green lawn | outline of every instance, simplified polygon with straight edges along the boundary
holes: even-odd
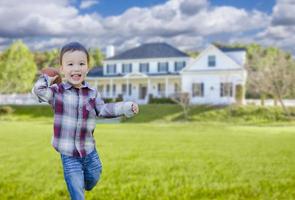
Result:
[[[98,124],[95,133],[97,145],[103,165],[103,172],[100,183],[90,192],[86,192],[86,199],[121,199],[125,200],[146,199],[154,200],[159,199],[246,199],[295,199],[295,126],[237,126],[224,123],[155,123],[137,124],[133,123],[117,124]],[[24,200],[29,199],[40,200],[45,199],[52,200],[69,199],[63,177],[60,158],[50,144],[52,125],[50,120],[30,121],[0,121],[0,199]]]

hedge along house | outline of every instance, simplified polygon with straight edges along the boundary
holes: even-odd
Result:
[[[148,43],[115,55],[113,47],[107,48],[107,57],[102,67],[95,67],[88,73],[87,80],[95,85],[100,92],[103,98],[116,98],[120,96],[125,100],[131,100],[140,104],[144,104],[148,103],[150,97],[156,98],[169,97],[177,93],[185,92],[189,93],[191,104],[226,104],[235,103],[237,94],[236,89],[240,90],[240,94],[239,101],[243,102],[244,97],[243,90],[246,80],[246,71],[244,68],[246,54],[245,49],[220,49],[212,45],[205,50],[195,59],[190,58],[187,54],[165,43]]]

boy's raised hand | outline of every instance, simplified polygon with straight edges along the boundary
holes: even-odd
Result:
[[[132,103],[131,108],[132,112],[135,114],[136,114],[140,111],[139,110],[138,104],[134,103]]]
[[[54,82],[55,84],[55,82],[58,77],[58,75],[57,75],[53,77],[48,76],[49,83],[51,86]]]

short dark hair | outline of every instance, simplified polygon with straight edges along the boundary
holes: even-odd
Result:
[[[71,42],[63,46],[60,52],[60,58],[59,56],[60,65],[62,65],[62,58],[65,53],[69,51],[73,52],[74,51],[79,50],[77,51],[82,51],[86,54],[87,58],[87,63],[89,63],[89,54],[85,47],[81,44],[78,42]]]

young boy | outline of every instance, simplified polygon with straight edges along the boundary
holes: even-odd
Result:
[[[96,149],[93,134],[96,124],[95,120],[96,116],[105,117],[114,117],[122,115],[130,117],[139,112],[138,105],[132,102],[122,102],[105,104],[97,90],[93,88],[84,80],[88,72],[89,55],[86,49],[79,43],[73,42],[66,45],[61,49],[60,56],[60,70],[64,75],[66,81],[59,84],[52,84],[57,77],[50,77],[45,74],[41,75],[33,87],[32,92],[36,95],[40,102],[48,102],[52,107],[54,111],[54,133],[52,137],[52,145],[61,155],[65,181],[72,200],[84,200],[84,189],[90,191],[97,183],[100,177],[102,169],[101,163]]]

